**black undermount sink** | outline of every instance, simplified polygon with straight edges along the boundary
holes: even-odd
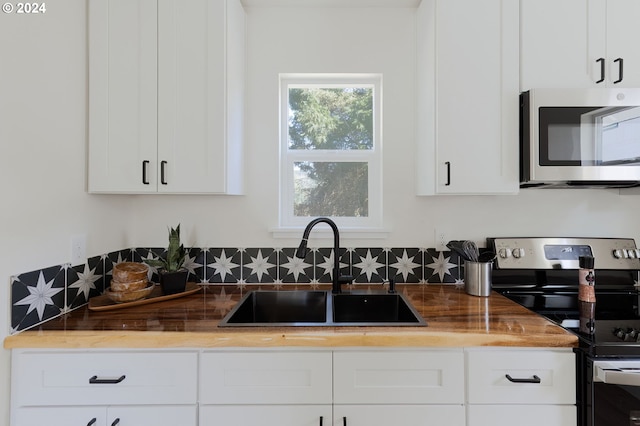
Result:
[[[220,323],[219,327],[242,327],[315,326],[319,327],[352,326],[426,326],[426,322],[403,295],[396,293],[372,293],[356,292],[333,294],[329,291],[311,290],[292,290],[268,291],[256,290],[248,293],[240,301],[225,317]]]

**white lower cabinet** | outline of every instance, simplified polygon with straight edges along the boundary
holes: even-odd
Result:
[[[223,425],[238,426],[269,425],[288,426],[326,426],[331,424],[332,412],[332,351],[293,351],[243,350],[241,351],[206,351],[201,354],[199,382],[200,401],[199,424],[203,426]]]
[[[531,405],[522,404],[518,405],[469,405],[467,408],[467,426],[573,426],[577,425],[576,414],[576,407],[563,405]]]
[[[12,352],[11,426],[53,425],[124,426],[130,425],[177,426],[197,425],[197,404],[198,352],[165,350],[147,351],[125,350],[112,351],[100,350],[16,350]]]
[[[577,424],[575,354],[569,349],[548,349],[487,348],[466,350],[467,362],[467,426],[531,425],[564,426]]]
[[[239,426],[388,426],[483,426],[520,425],[568,426],[576,424],[575,357],[570,349],[495,348],[393,348],[275,349],[111,350],[52,350],[22,349],[12,351],[11,426],[29,426],[39,424],[54,426],[84,425],[91,426],[212,426],[216,425]]]
[[[464,395],[464,357],[462,349],[442,350],[377,350],[334,351],[333,381],[334,403],[334,426],[380,426],[393,425],[416,426],[465,426]]]
[[[226,406],[214,405],[200,406],[200,426],[215,426],[219,425],[230,426],[252,426],[257,425],[272,426],[331,426],[332,406],[328,405],[230,405]]]
[[[391,425],[412,426],[456,426],[465,424],[465,411],[463,405],[347,405],[334,407],[334,426],[387,426]]]
[[[197,412],[196,405],[188,406],[168,406],[123,406],[103,407],[99,406],[91,407],[32,407],[18,409],[12,423],[17,425],[78,426],[126,426],[130,425],[143,426],[172,426],[197,425]]]

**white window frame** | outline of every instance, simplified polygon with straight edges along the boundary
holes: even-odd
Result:
[[[280,149],[279,222],[280,228],[303,228],[313,217],[294,216],[294,163],[306,161],[315,162],[366,162],[368,166],[368,217],[331,217],[339,227],[354,230],[378,230],[382,228],[382,82],[382,74],[280,74]],[[373,148],[369,150],[290,150],[288,138],[288,88],[311,87],[332,88],[355,87],[373,87]]]

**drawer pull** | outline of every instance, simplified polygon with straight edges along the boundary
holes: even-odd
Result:
[[[323,416],[320,416],[319,421],[319,426],[323,426]]]
[[[87,426],[91,426],[97,422],[97,420],[98,419],[94,418],[87,424]]]
[[[123,375],[118,378],[112,379],[100,379],[96,376],[92,376],[89,380],[90,385],[91,384],[116,384],[122,382],[125,378],[127,376]]]
[[[347,420],[346,416],[344,417],[343,418],[343,426],[347,426]]]
[[[117,418],[112,422],[111,426],[115,426],[120,423],[120,419],[118,418]]]
[[[505,374],[505,376],[510,382],[515,383],[530,383],[537,384],[541,383],[541,380],[539,376],[535,375],[534,374],[532,378],[514,378],[509,375],[510,374]]]

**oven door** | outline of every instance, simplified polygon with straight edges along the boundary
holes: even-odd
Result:
[[[627,425],[634,426],[640,426],[640,359],[614,360],[597,360],[593,361],[593,380],[591,386],[591,412],[587,424],[593,426]]]

